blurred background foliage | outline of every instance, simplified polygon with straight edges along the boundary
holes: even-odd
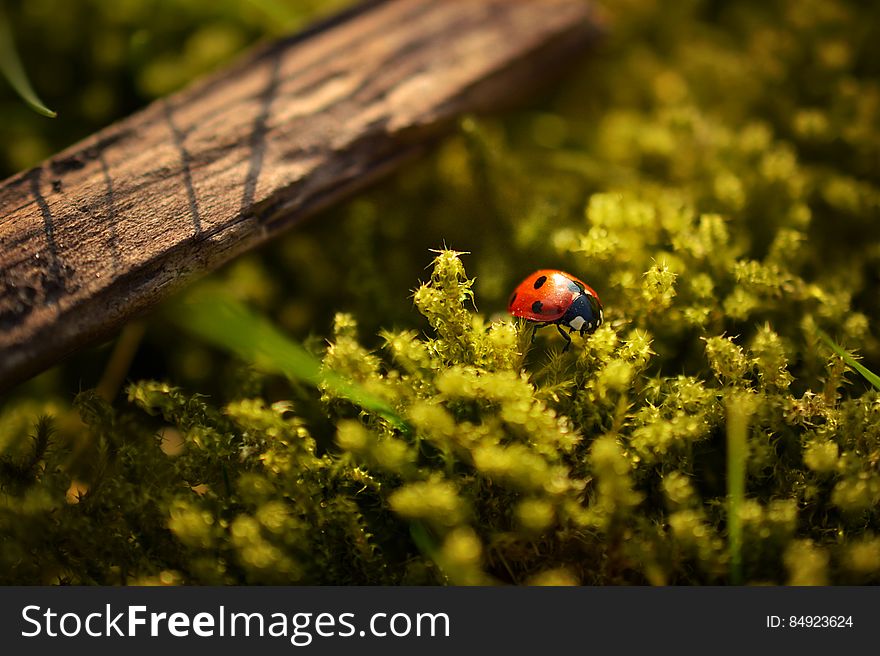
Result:
[[[55,0],[3,0],[17,50],[32,84],[46,104],[60,114],[61,120],[52,122],[32,113],[4,84],[0,86],[0,137],[4,144],[0,162],[0,176],[5,177],[34,164],[118,118],[124,117],[148,102],[180,88],[198,76],[227,63],[255,41],[296,31],[308,22],[352,3],[348,0],[226,0],[204,1],[168,0],[77,0],[70,2]]]
[[[111,344],[85,351],[15,390],[0,406],[0,448],[21,480],[40,479],[42,497],[26,496],[0,527],[13,535],[0,577],[15,580],[206,582],[485,582],[700,583],[738,580],[781,582],[875,582],[880,580],[880,397],[820,340],[821,329],[880,371],[880,128],[880,5],[852,1],[605,0],[595,4],[609,27],[607,39],[561,85],[502,117],[467,117],[431,155],[388,181],[209,277],[198,287],[248,305],[335,369],[389,400],[412,423],[431,414],[421,404],[439,391],[461,434],[488,408],[517,407],[527,393],[542,401],[533,412],[571,419],[580,441],[550,457],[538,441],[502,466],[482,449],[459,459],[419,460],[392,426],[362,415],[327,392],[269,374],[189,334],[186,301],[172,300],[117,340],[134,354],[130,366]],[[344,3],[287,0],[6,2],[19,52],[36,90],[60,118],[45,120],[0,84],[3,172],[10,175],[230,59],[255,40],[287,32]],[[445,244],[463,252],[480,322],[501,319],[509,292],[524,275],[542,266],[567,269],[596,288],[606,306],[607,326],[563,358],[558,336],[547,331],[523,362],[498,327],[483,360],[467,360],[475,345],[449,357],[434,342],[421,366],[391,364],[411,338],[431,337],[430,318],[448,315],[476,345],[449,280],[435,307],[412,291],[431,276],[429,251]],[[33,538],[8,528],[24,514],[33,518],[28,530],[66,540],[126,492],[136,500],[121,507],[145,517],[114,522],[118,537],[154,535],[154,546],[53,564],[44,574],[21,567]],[[260,431],[315,439],[298,457],[318,468],[300,480],[326,489],[333,514],[314,507],[282,531],[290,504],[304,503],[265,443],[247,442]],[[265,471],[257,477],[246,458],[219,473],[201,460],[169,469],[159,448],[132,447],[132,462],[122,468],[113,435],[160,436],[152,447],[186,443],[187,453],[263,452]],[[749,433],[736,546],[728,544],[724,443],[729,404],[745,407],[736,434]],[[68,504],[69,524],[49,530],[38,517],[54,504],[105,479],[118,487],[88,512]],[[459,364],[492,374],[525,365],[531,392],[498,377],[505,398],[487,400]],[[564,466],[571,482],[566,491],[535,492],[525,481]],[[389,390],[396,365],[427,391],[417,400]],[[106,373],[121,359],[127,380],[143,381],[122,395]],[[39,476],[49,434],[61,459],[52,476]],[[227,498],[189,489],[214,474],[227,485]],[[145,491],[125,476],[150,477],[135,454],[163,474]],[[358,565],[324,567],[340,544]],[[354,489],[369,489],[367,506],[351,507]],[[319,531],[321,553],[301,553]],[[111,407],[98,396],[73,396],[96,385]],[[254,402],[283,404],[274,416]],[[278,425],[289,404],[296,418]]]

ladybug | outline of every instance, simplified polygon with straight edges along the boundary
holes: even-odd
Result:
[[[578,331],[583,338],[585,333],[592,332],[603,322],[603,307],[596,293],[591,287],[575,277],[562,271],[546,269],[537,271],[525,278],[516,288],[509,299],[508,310],[510,314],[536,323],[534,330],[554,323],[566,342],[563,352],[567,350],[571,344],[570,332]],[[569,328],[569,334],[564,333],[563,328]]]

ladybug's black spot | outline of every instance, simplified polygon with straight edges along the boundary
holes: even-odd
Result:
[[[547,276],[541,276],[535,280],[534,284],[534,288],[537,289],[541,288],[545,283],[547,279]]]
[[[517,297],[517,293],[515,291],[510,297],[508,305],[511,306],[512,306]]]
[[[542,312],[543,308],[543,303],[540,301],[535,301],[532,305],[532,312],[536,314],[540,314]]]

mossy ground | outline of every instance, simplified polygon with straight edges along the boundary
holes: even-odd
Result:
[[[0,580],[6,583],[652,583],[877,583],[880,577],[880,394],[819,339],[822,330],[880,370],[880,127],[880,11],[857,2],[657,2],[628,0],[603,3],[611,27],[606,43],[552,95],[504,117],[467,120],[433,155],[398,177],[253,255],[240,259],[188,294],[218,294],[269,318],[316,357],[390,412],[369,409],[341,386],[266,373],[266,363],[228,355],[187,329],[194,306],[184,299],[169,303],[149,320],[123,394],[98,384],[110,349],[90,350],[20,388],[0,406]],[[529,329],[502,313],[517,280],[543,266],[566,269],[596,287],[605,305],[606,324],[565,353],[556,331],[545,330],[531,346]]]

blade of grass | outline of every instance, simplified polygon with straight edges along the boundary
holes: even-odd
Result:
[[[830,338],[825,332],[819,331],[820,336],[826,344],[848,364],[852,368],[862,375],[868,381],[880,391],[880,377],[862,365],[851,355]]]
[[[234,354],[264,371],[283,374],[289,378],[317,387],[323,385],[368,411],[375,412],[400,430],[406,430],[406,423],[386,402],[338,374],[323,370],[321,362],[305,349],[280,332],[272,323],[240,304],[220,294],[203,292],[191,295],[178,306],[178,312],[173,313],[175,323],[188,332]]]
[[[96,387],[96,393],[107,401],[112,403],[124,381],[145,332],[144,322],[136,321],[126,325],[120,333],[104,371]]]
[[[732,395],[727,402],[727,465],[728,519],[728,550],[730,561],[730,580],[733,585],[743,585],[742,561],[742,520],[741,513],[745,495],[746,462],[747,456],[747,434],[750,413],[747,406],[747,400],[737,395]]]
[[[58,114],[46,107],[38,97],[31,86],[18,55],[13,44],[12,31],[2,2],[0,2],[0,71],[20,97],[37,113],[50,118],[55,118]]]

